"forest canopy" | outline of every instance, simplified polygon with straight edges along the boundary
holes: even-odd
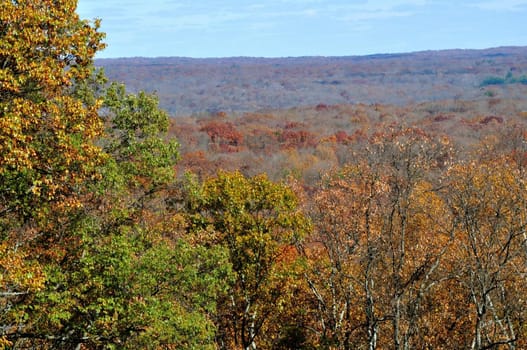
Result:
[[[484,105],[495,113],[461,120],[478,140],[471,143],[441,131],[437,123],[452,123],[468,104],[456,100],[454,108],[445,114],[446,102],[422,107],[428,118],[420,124],[408,122],[413,112],[401,110],[394,117],[381,105],[348,107],[319,104],[313,109],[319,124],[329,124],[329,120],[361,127],[322,135],[307,126],[308,120],[291,120],[292,110],[277,122],[273,114],[245,114],[238,119],[221,112],[201,119],[194,124],[184,119],[172,120],[158,105],[157,96],[143,92],[130,93],[123,84],[107,80],[104,71],[94,66],[94,55],[105,47],[98,20],[89,22],[76,15],[76,0],[1,1],[0,16],[0,349],[511,349],[527,347],[527,279],[527,132],[522,123],[512,124],[496,112],[506,108],[521,121],[524,111],[491,98]],[[379,122],[369,123],[371,113]]]

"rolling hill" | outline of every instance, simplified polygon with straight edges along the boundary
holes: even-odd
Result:
[[[123,82],[133,92],[144,90],[157,93],[161,106],[173,116],[184,116],[225,112],[250,112],[291,108],[301,106],[314,106],[321,103],[331,105],[337,104],[370,103],[401,105],[450,99],[465,100],[475,100],[489,97],[512,98],[525,97],[527,90],[527,47],[501,47],[482,50],[453,50],[343,57],[252,58],[246,57],[197,59],[176,57],[100,59],[95,63],[104,69],[110,79]]]

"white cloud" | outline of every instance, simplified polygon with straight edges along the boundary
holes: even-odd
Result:
[[[414,15],[429,3],[431,2],[427,0],[394,0],[390,1],[384,0],[370,0],[363,3],[340,5],[335,5],[330,8],[331,16],[338,20],[349,22],[366,22],[378,20],[384,20],[392,18],[405,17],[409,17]]]
[[[380,11],[367,11],[352,13],[339,17],[340,20],[355,22],[364,21],[379,20],[400,17],[408,17],[414,15],[414,12],[406,11],[389,11],[384,10]]]
[[[163,31],[194,30],[216,30],[221,27],[236,22],[243,21],[248,17],[244,14],[225,11],[224,12],[210,13],[200,13],[176,15],[168,17],[158,17],[155,22],[148,21],[148,26],[158,28]]]
[[[383,11],[387,12],[402,8],[412,8],[425,6],[431,2],[428,0],[369,0],[364,3],[360,4],[349,4],[348,7],[359,11]]]
[[[477,8],[482,10],[495,11],[509,11],[514,12],[527,10],[527,0],[486,0],[488,1],[483,1],[476,3],[471,4],[468,6]]]
[[[527,0],[191,0],[79,0],[78,11],[82,18],[102,17],[102,31],[106,32],[109,46],[105,56],[115,56],[144,54],[153,55],[167,55],[173,52],[179,55],[208,56],[239,54],[289,55],[310,53],[316,47],[325,48],[324,54],[346,53],[348,43],[359,51],[360,44],[366,52],[393,50],[401,51],[402,44],[393,45],[394,41],[403,40],[409,50],[432,48],[438,43],[443,47],[462,46],[466,43],[480,42],[478,37],[496,37],[496,45],[486,42],[485,46],[507,45],[512,37],[520,35],[525,26],[522,17],[527,17]],[[498,28],[483,25],[494,17],[499,24]],[[298,48],[305,44],[310,46],[294,51],[291,42]],[[517,42],[521,44],[525,42],[520,37]],[[428,37],[439,38],[431,41]]]

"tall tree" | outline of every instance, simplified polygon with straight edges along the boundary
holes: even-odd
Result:
[[[41,347],[76,347],[97,348],[103,346],[123,346],[127,348],[185,347],[210,348],[214,342],[215,329],[210,317],[215,308],[216,294],[224,288],[229,269],[222,247],[206,249],[183,240],[181,226],[171,220],[164,204],[164,191],[174,180],[174,164],[178,157],[177,143],[164,141],[164,134],[168,125],[166,114],[158,110],[156,98],[145,94],[134,95],[126,94],[122,86],[111,84],[104,90],[102,115],[107,131],[96,141],[105,152],[106,162],[98,168],[101,178],[89,187],[91,195],[86,197],[81,209],[67,227],[67,232],[75,238],[76,244],[50,246],[50,251],[61,250],[61,259],[47,260],[48,281],[46,289],[39,293],[29,315],[34,317],[21,337]]]
[[[404,129],[373,135],[366,151],[356,162],[336,172],[323,181],[314,198],[312,213],[316,229],[311,246],[316,248],[305,251],[312,265],[312,273],[306,276],[320,310],[319,321],[321,332],[329,346],[345,349],[360,347],[374,348],[378,346],[405,349],[418,346],[424,328],[421,323],[425,312],[425,299],[439,280],[437,271],[451,241],[446,207],[434,188],[435,174],[448,157],[449,147],[418,130]],[[310,256],[310,251],[318,253]]]
[[[525,301],[521,295],[525,290],[526,258],[525,252],[526,208],[526,191],[525,182],[521,174],[522,169],[508,159],[499,157],[490,160],[457,165],[450,170],[451,188],[449,192],[449,202],[456,224],[455,236],[456,240],[456,278],[460,285],[459,289],[469,302],[470,307],[466,316],[472,327],[466,330],[471,334],[470,342],[465,345],[473,349],[505,348],[513,349],[525,346],[524,339],[519,336],[525,331],[524,320]]]
[[[213,348],[215,328],[210,315],[214,313],[217,294],[225,287],[229,270],[226,251],[221,248],[204,247],[183,240],[179,217],[165,210],[163,192],[174,179],[174,165],[178,157],[177,142],[166,140],[168,116],[157,108],[157,98],[146,94],[127,94],[123,86],[106,83],[103,72],[94,70],[92,65],[94,53],[102,47],[98,24],[80,20],[75,12],[76,1],[37,0],[33,1],[1,1],[0,14],[0,346],[49,349],[65,348]]]
[[[221,304],[218,314],[218,320],[220,336],[219,342],[223,347],[230,348],[255,349],[259,338],[263,334],[272,339],[272,335],[266,332],[266,322],[279,314],[284,302],[290,300],[283,295],[288,279],[290,264],[284,264],[291,247],[301,239],[309,229],[309,223],[297,207],[297,201],[293,192],[285,186],[271,182],[263,175],[247,178],[237,172],[233,173],[220,172],[217,177],[204,181],[202,185],[191,181],[188,186],[188,200],[186,204],[188,212],[189,228],[194,235],[200,235],[211,244],[219,244],[227,249],[235,278]]]
[[[50,212],[59,213],[62,218],[78,208],[82,200],[84,185],[98,177],[96,169],[104,159],[101,149],[92,142],[102,133],[102,125],[97,113],[98,105],[88,106],[69,93],[75,81],[81,80],[90,74],[92,60],[95,52],[103,47],[101,40],[103,36],[98,30],[98,21],[92,25],[79,19],[75,11],[77,1],[32,1],[2,1],[0,8],[0,239],[3,282],[1,286],[0,303],[3,315],[0,336],[4,338],[21,327],[25,314],[19,311],[14,312],[17,304],[30,302],[34,293],[42,288],[44,273],[42,261],[37,258],[44,253],[32,245],[38,241],[46,245],[65,239],[59,230],[51,230]]]

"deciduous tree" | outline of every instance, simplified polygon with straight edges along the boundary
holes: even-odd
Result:
[[[233,173],[219,172],[217,177],[206,180],[202,185],[191,181],[188,186],[188,199],[186,204],[188,212],[189,227],[192,234],[201,236],[211,244],[220,244],[228,250],[235,278],[221,304],[217,320],[220,333],[220,344],[228,348],[237,347],[245,349],[255,349],[260,335],[265,334],[266,339],[272,339],[273,335],[267,332],[267,322],[280,314],[280,309],[290,307],[283,304],[292,300],[283,295],[290,273],[287,265],[282,263],[286,257],[288,250],[303,237],[309,228],[309,223],[297,207],[297,203],[294,193],[283,185],[271,182],[263,175],[247,178],[237,172]]]
[[[158,109],[156,98],[145,93],[127,94],[123,86],[106,82],[103,72],[92,69],[93,55],[102,47],[98,24],[80,20],[75,12],[76,1],[39,1],[2,1],[0,14],[0,346],[47,349],[68,348],[213,348],[215,328],[212,318],[218,293],[225,289],[229,268],[226,251],[221,247],[205,247],[185,241],[176,215],[169,215],[164,206],[164,189],[175,179],[174,166],[178,157],[177,142],[166,140],[168,117]]]
[[[102,124],[98,117],[98,103],[88,106],[70,93],[72,85],[90,75],[92,60],[95,52],[103,47],[97,21],[93,24],[80,20],[75,11],[76,1],[2,1],[0,8],[0,241],[4,282],[0,285],[2,315],[12,315],[19,304],[29,304],[34,294],[42,288],[45,271],[38,257],[43,255],[47,242],[63,240],[61,231],[51,232],[49,227],[52,223],[51,216],[64,218],[81,205],[85,185],[99,178],[96,169],[104,160],[103,151],[92,142],[102,133]],[[20,317],[10,318],[1,317],[0,333],[2,339],[23,328],[26,321],[24,311],[16,310]],[[37,241],[45,243],[43,247],[33,245]]]
[[[448,155],[448,146],[431,138],[419,130],[401,129],[373,136],[367,149],[356,162],[336,172],[323,181],[314,198],[312,214],[316,229],[311,251],[317,255],[306,253],[312,267],[312,273],[306,276],[319,308],[319,327],[329,346],[345,349],[364,347],[374,350],[377,346],[404,349],[420,346],[424,332],[423,315],[427,312],[425,304],[426,299],[440,279],[437,273],[442,258],[452,240],[447,208],[434,187],[437,176],[430,176],[442,166]]]
[[[526,187],[519,167],[506,158],[502,159],[495,158],[490,161],[472,162],[457,165],[450,170],[451,186],[449,193],[449,202],[456,224],[455,236],[457,249],[455,255],[458,263],[455,268],[457,280],[470,306],[467,317],[472,328],[466,330],[471,333],[470,343],[465,345],[473,349],[485,349],[501,347],[513,349],[525,346],[524,339],[519,340],[519,335],[525,332],[524,319],[525,301],[521,295],[525,289],[526,259],[525,253],[526,207]]]

